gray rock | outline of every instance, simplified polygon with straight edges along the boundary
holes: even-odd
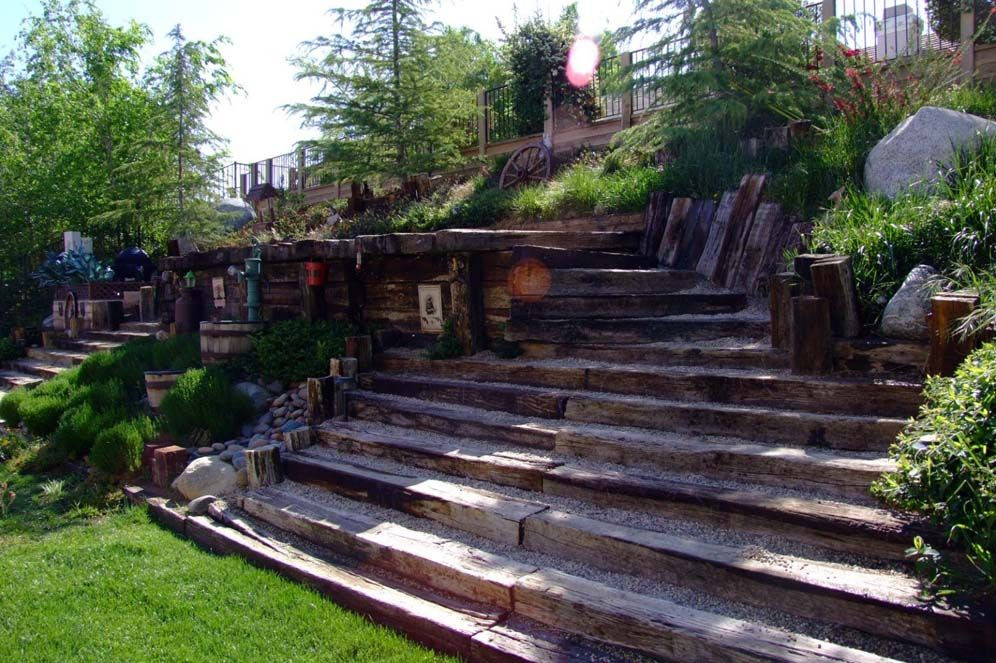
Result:
[[[927,265],[919,265],[910,272],[897,292],[889,301],[884,310],[880,330],[882,336],[912,340],[927,340],[929,336],[926,317],[930,310],[930,299],[932,292],[930,281],[937,276],[937,270]]]
[[[274,428],[278,428],[281,426],[285,423],[285,419],[283,417],[279,417],[274,420],[273,425]]]
[[[273,414],[270,412],[265,412],[259,419],[257,423],[260,425],[264,425],[268,426],[272,423],[273,419]]]
[[[211,446],[202,446],[197,449],[197,453],[200,455],[211,455],[215,453],[215,449]]]
[[[186,508],[191,515],[202,515],[206,514],[210,505],[219,499],[218,497],[209,494],[207,495],[203,495],[190,501]]]
[[[241,444],[233,444],[228,447],[228,450],[234,453],[240,452],[245,450],[247,448]]]
[[[275,395],[281,393],[283,390],[283,386],[281,382],[277,380],[269,383],[265,386],[271,393]]]
[[[235,452],[231,450],[225,450],[218,455],[218,458],[222,460],[227,462],[231,462],[231,459],[235,456]]]
[[[275,408],[281,407],[286,403],[288,399],[288,395],[285,393],[278,396],[273,400],[272,405]]]
[[[254,383],[250,382],[240,382],[235,385],[235,389],[245,395],[251,400],[256,411],[261,411],[265,409],[270,395],[265,389]]]
[[[287,411],[287,407],[279,407],[271,410],[274,420],[278,419],[284,416]]]
[[[172,487],[180,492],[186,499],[191,500],[206,495],[223,495],[234,491],[237,486],[235,475],[236,471],[232,466],[216,457],[197,458],[174,480]]]
[[[250,450],[259,448],[265,446],[269,443],[268,439],[260,437],[255,437],[250,443],[248,447]]]
[[[864,178],[866,190],[893,198],[911,189],[929,191],[931,185],[939,180],[950,167],[957,150],[977,148],[983,134],[996,133],[996,123],[977,116],[942,108],[925,106],[901,123],[872,149],[865,163]]]
[[[281,428],[281,433],[287,433],[296,430],[302,427],[302,425],[296,421],[287,421]]]
[[[236,470],[236,482],[238,486],[243,488],[248,486],[247,469],[245,466]]]
[[[246,457],[245,452],[239,452],[234,455],[232,459],[232,463],[233,467],[237,470],[241,470],[247,466],[247,461]]]
[[[214,451],[219,452],[224,451],[226,447],[226,443],[215,443],[211,445],[211,446]]]
[[[248,425],[243,426],[240,432],[242,437],[248,438],[252,436],[254,429],[251,424],[246,424]]]

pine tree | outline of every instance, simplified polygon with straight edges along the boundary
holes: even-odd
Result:
[[[296,59],[297,79],[320,82],[322,91],[307,103],[291,105],[290,109],[302,116],[304,125],[319,128],[322,138],[309,144],[323,152],[325,170],[338,180],[384,179],[390,177],[404,179],[421,172],[432,172],[460,160],[459,148],[467,143],[467,117],[473,110],[473,96],[450,94],[456,87],[445,70],[453,61],[436,57],[438,48],[445,47],[421,17],[427,0],[371,0],[364,8],[353,10],[338,8],[330,11],[340,27],[349,26],[349,33],[323,37],[304,43],[309,55]]]

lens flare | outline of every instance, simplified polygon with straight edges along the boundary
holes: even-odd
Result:
[[[546,296],[552,286],[552,275],[544,263],[534,258],[526,258],[513,266],[508,275],[508,292],[511,297],[530,303],[539,302]]]
[[[578,88],[586,86],[592,81],[600,60],[600,52],[598,44],[591,38],[586,36],[578,36],[569,50],[566,75],[570,84]]]

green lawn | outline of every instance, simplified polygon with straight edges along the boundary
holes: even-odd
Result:
[[[213,661],[418,661],[441,660],[438,656],[343,609],[310,590],[234,558],[216,557],[152,524],[143,509],[125,507],[105,492],[65,476],[62,492],[49,486],[49,498],[42,492],[43,479],[16,473],[10,463],[0,466],[0,482],[9,481],[18,494],[9,515],[0,519],[0,661]]]

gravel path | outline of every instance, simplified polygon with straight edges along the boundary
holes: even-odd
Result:
[[[725,616],[759,623],[905,661],[944,662],[951,660],[927,649],[874,637],[849,628],[829,625],[770,609],[717,598],[686,588],[647,578],[607,571],[582,563],[499,543],[450,528],[430,520],[422,519],[367,503],[344,498],[317,487],[285,481],[279,489],[330,507],[355,513],[384,522],[390,522],[452,540],[495,554],[503,555],[521,563],[552,568],[623,590],[672,601],[685,606]],[[336,455],[324,453],[328,458]]]

